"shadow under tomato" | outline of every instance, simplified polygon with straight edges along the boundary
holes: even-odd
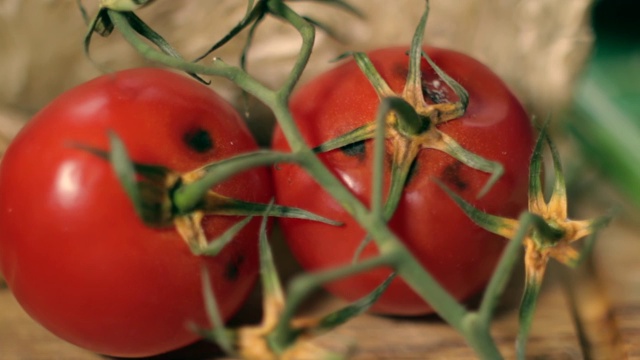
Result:
[[[198,342],[176,350],[162,354],[143,358],[137,358],[140,360],[205,360],[221,359],[227,356],[223,352],[216,344],[205,341],[198,341]],[[124,358],[105,356],[105,359],[122,360],[127,358]]]
[[[495,311],[494,320],[505,316],[510,316],[513,312],[518,310],[524,287],[524,269],[520,266],[516,265],[512,272],[511,277],[506,287],[503,295]],[[419,316],[403,316],[379,314],[372,313],[372,315],[405,322],[420,323],[439,323],[444,322],[441,316],[435,313]],[[484,294],[481,292],[465,300],[463,303],[466,309],[473,311],[478,309],[481,303]],[[547,286],[546,282],[543,286],[543,291]]]

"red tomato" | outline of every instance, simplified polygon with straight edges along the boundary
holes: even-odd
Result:
[[[438,129],[452,137],[466,149],[483,157],[503,164],[505,173],[489,193],[477,201],[476,196],[490,175],[468,167],[447,154],[430,149],[420,151],[396,212],[390,222],[391,229],[398,235],[414,255],[454,297],[466,299],[482,290],[490,277],[505,245],[504,240],[481,229],[472,223],[433,180],[438,179],[483,211],[504,216],[516,216],[526,208],[528,171],[528,160],[532,150],[532,128],[524,109],[500,79],[486,67],[468,56],[445,49],[424,48],[435,62],[469,92],[470,100],[465,116],[439,125]],[[344,222],[345,226],[335,227],[313,222],[285,219],[281,221],[285,236],[295,256],[306,270],[316,271],[349,264],[366,232],[300,167],[282,163],[273,172],[278,204],[301,207],[323,216]],[[353,61],[349,61],[307,83],[291,99],[292,114],[308,144],[314,147],[374,120],[379,100],[371,85]],[[368,205],[371,191],[373,142],[369,141],[321,154],[321,159],[361,201]],[[402,279],[396,279],[371,310],[375,312],[400,315],[418,315],[432,312],[431,307],[414,293]],[[402,93],[408,69],[407,48],[391,48],[372,52],[368,55],[380,74],[396,93]],[[327,289],[341,298],[353,300],[365,295],[384,280],[389,273],[389,269],[379,269],[328,284]],[[447,88],[427,63],[422,61],[423,87],[430,89],[430,104],[452,96],[454,92]],[[275,129],[273,148],[283,150],[289,149],[280,129]],[[364,251],[363,258],[378,253],[372,242]],[[386,160],[386,189],[388,188],[390,158]]]
[[[177,348],[195,341],[198,336],[187,327],[190,322],[209,327],[204,307],[200,274],[203,264],[208,269],[223,317],[228,318],[240,307],[255,283],[258,268],[257,245],[259,219],[255,219],[217,257],[195,257],[174,228],[151,228],[142,223],[107,161],[73,145],[77,143],[108,150],[108,130],[116,131],[126,145],[133,160],[141,163],[161,165],[180,172],[192,170],[204,164],[256,149],[256,144],[238,113],[220,97],[204,86],[181,75],[158,69],[134,69],[100,77],[65,93],[36,115],[11,144],[4,157],[0,170],[0,268],[16,298],[29,314],[53,333],[70,342],[99,353],[120,356],[148,356]],[[252,202],[268,202],[272,196],[271,180],[265,167],[238,174],[213,190],[227,196]],[[208,238],[213,238],[238,221],[237,217],[207,216],[202,223]]]

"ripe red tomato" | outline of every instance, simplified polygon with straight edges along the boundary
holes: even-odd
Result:
[[[217,257],[195,257],[174,228],[151,228],[142,223],[107,161],[73,145],[78,143],[101,149],[108,149],[108,131],[113,130],[122,138],[134,162],[161,165],[179,172],[192,170],[204,164],[256,149],[254,140],[236,110],[208,88],[181,75],[158,69],[133,69],[103,76],[66,92],[37,114],[11,144],[4,157],[0,170],[0,268],[16,298],[29,314],[53,333],[70,342],[99,353],[120,356],[147,356],[171,350],[195,341],[198,336],[187,327],[189,322],[209,327],[203,300],[200,274],[203,264],[208,269],[223,317],[228,318],[240,307],[254,285],[258,271],[257,243],[259,219],[253,220]],[[234,177],[212,189],[222,195],[253,202],[269,202],[273,191],[267,168],[257,168]],[[238,221],[239,217],[207,216],[202,223],[207,236],[212,239]]]
[[[468,56],[445,49],[425,48],[432,60],[469,92],[470,100],[465,116],[439,125],[438,129],[452,137],[466,149],[483,157],[503,164],[505,173],[485,196],[477,201],[476,196],[490,175],[468,167],[447,154],[436,150],[424,149],[419,153],[397,210],[390,222],[391,228],[435,278],[458,299],[466,299],[482,290],[491,275],[505,244],[504,240],[481,229],[472,223],[433,180],[438,179],[483,211],[506,216],[516,216],[526,208],[527,193],[528,159],[531,153],[533,135],[529,120],[522,106],[499,78],[486,67]],[[342,227],[329,226],[314,222],[283,219],[281,223],[286,238],[295,256],[306,270],[315,271],[349,264],[365,232],[315,181],[298,166],[282,163],[273,172],[278,203],[302,208],[345,223]],[[354,61],[349,61],[305,84],[291,99],[292,114],[308,144],[314,147],[374,120],[379,98]],[[369,141],[320,154],[321,159],[362,202],[369,204],[371,191],[373,142]],[[396,279],[373,307],[374,312],[402,315],[417,315],[432,312],[431,307],[415,294],[402,279]],[[375,51],[368,54],[375,67],[394,92],[401,94],[408,70],[408,48],[399,47]],[[379,269],[331,283],[326,287],[329,291],[347,300],[354,300],[366,294],[383,281],[389,273],[389,269]],[[422,65],[423,88],[429,88],[430,95],[424,98],[431,104],[452,96],[451,92],[424,59]],[[274,149],[289,149],[280,129],[276,129],[273,140]],[[363,253],[363,258],[378,253],[372,242]],[[391,160],[387,157],[385,174],[387,190]]]

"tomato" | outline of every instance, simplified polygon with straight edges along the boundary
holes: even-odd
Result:
[[[470,57],[450,50],[429,47],[425,49],[435,63],[469,92],[470,100],[465,115],[436,126],[438,130],[452,137],[464,148],[489,160],[500,162],[504,167],[504,175],[484,197],[476,199],[478,193],[489,178],[490,174],[470,168],[446,153],[431,149],[422,149],[417,156],[396,212],[390,221],[390,227],[426,269],[457,299],[464,300],[481,291],[489,279],[505,245],[504,240],[481,229],[472,223],[436,183],[438,179],[480,209],[489,213],[514,217],[526,209],[528,162],[532,149],[533,132],[525,110],[503,82],[485,66]],[[285,237],[295,257],[307,271],[317,271],[349,264],[353,259],[354,253],[366,234],[348,213],[301,168],[290,164],[279,164],[273,172],[277,200],[280,204],[301,207],[345,224],[339,227],[289,219],[280,221]],[[291,111],[307,143],[314,147],[373,121],[380,101],[376,93],[355,62],[351,60],[315,78],[298,90],[291,99]],[[373,141],[367,141],[319,154],[322,161],[364,204],[369,205],[371,193]],[[429,314],[432,310],[402,279],[396,279],[371,310],[378,313],[401,315]],[[408,48],[398,47],[374,51],[368,54],[374,66],[395,93],[401,94],[405,83],[409,65]],[[333,294],[350,301],[365,295],[384,280],[390,269],[376,269],[368,272],[330,283],[326,287]],[[453,90],[447,87],[424,59],[421,66],[423,94],[428,103],[438,103],[448,99],[455,102]],[[289,148],[279,127],[273,136],[273,148],[281,151]],[[387,140],[387,159],[385,163],[385,189],[389,188],[391,143]],[[378,250],[373,242],[365,248],[361,258],[373,256]]]
[[[238,310],[255,283],[258,272],[257,246],[259,219],[253,219],[217,257],[194,256],[174,227],[156,228],[147,226],[140,220],[108,161],[76,145],[108,150],[108,131],[118,133],[135,162],[164,166],[179,172],[189,171],[211,162],[256,149],[257,145],[235,109],[208,88],[184,76],[160,69],[133,69],[99,77],[64,93],[34,116],[8,148],[0,167],[0,269],[17,300],[32,317],[62,339],[98,353],[119,356],[147,356],[172,350],[195,341],[199,337],[188,327],[189,323],[210,327],[202,296],[201,271],[204,265],[210,274],[221,312],[225,320]],[[217,193],[245,201],[269,202],[273,192],[268,168],[257,168],[240,174],[213,188]],[[201,223],[208,238],[212,239],[241,219],[237,217],[207,215]]]

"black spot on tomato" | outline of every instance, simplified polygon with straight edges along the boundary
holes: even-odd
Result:
[[[364,140],[362,140],[344,146],[340,148],[340,152],[341,150],[345,155],[353,157],[356,157],[360,159],[363,159],[365,155],[365,144]]]
[[[244,256],[238,255],[229,260],[225,267],[224,278],[232,282],[239,278],[240,272],[240,268],[244,260]]]
[[[191,149],[199,153],[206,153],[214,148],[214,142],[209,132],[201,128],[196,128],[186,132],[183,137],[184,143]]]
[[[450,164],[445,167],[441,174],[441,179],[447,184],[459,190],[465,190],[468,186],[467,182],[461,177],[460,172],[461,166],[463,165],[461,162],[457,161]]]
[[[430,82],[422,78],[422,89],[423,97],[430,99],[433,103],[437,104],[449,102],[448,96],[448,92],[444,81],[440,80],[435,80]]]
[[[403,63],[398,63],[393,66],[392,70],[393,74],[399,78],[404,79],[407,77],[408,73],[408,69],[407,64]]]

